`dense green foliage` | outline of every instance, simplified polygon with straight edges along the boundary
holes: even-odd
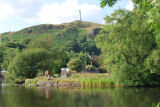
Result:
[[[16,48],[8,48],[8,49],[4,51],[3,59],[2,68],[4,70],[8,70],[8,68],[9,64],[16,55],[17,54],[19,53],[19,49],[18,48],[14,49]]]
[[[7,78],[11,80],[12,80],[16,81],[17,79],[34,78],[34,77],[44,75],[44,71],[49,69],[50,75],[53,75],[53,73],[58,73],[62,72],[59,70],[63,67],[65,67],[67,62],[67,58],[66,54],[59,50],[50,50],[51,49],[49,48],[38,48],[32,47],[31,49],[27,49],[21,52],[16,54],[17,55],[10,60],[9,61],[9,65],[7,62],[8,66],[8,71],[9,71],[6,77]],[[2,65],[5,65],[4,61]],[[49,50],[45,50],[48,49],[50,49]],[[10,55],[9,52],[8,54]],[[7,59],[6,62],[8,61]],[[7,56],[6,58],[8,58]]]
[[[82,69],[82,65],[81,61],[77,58],[75,59],[73,59],[69,61],[67,65],[69,69],[73,71],[74,70],[78,72],[80,72]]]
[[[119,0],[101,0],[101,3],[100,4],[102,8],[106,6],[107,5],[111,7]]]
[[[92,65],[87,65],[86,68],[91,71],[92,70],[94,70],[96,68]]]
[[[147,23],[150,25],[150,30],[153,30],[156,40],[156,42],[158,45],[159,47],[160,45],[160,19],[159,21],[160,17],[160,1],[158,0],[133,0],[133,1],[140,9],[142,13],[143,11],[143,13],[146,18]]]
[[[102,25],[94,23],[87,22],[83,22],[75,21],[74,22],[62,24],[60,25],[49,25],[45,24],[43,25],[39,25],[31,27],[15,32],[10,32],[2,34],[2,42],[3,44],[7,42],[18,42],[24,45],[28,45],[29,43],[29,48],[33,47],[33,45],[38,48],[41,47],[43,48],[49,45],[53,48],[55,49],[59,49],[67,51],[82,52],[88,52],[91,56],[91,54],[98,55],[101,53],[99,49],[96,46],[94,39],[96,36],[98,32],[94,32],[97,30],[94,30],[102,27]],[[43,38],[47,38],[48,41],[41,39]],[[93,32],[91,35],[90,32]],[[52,45],[49,44],[52,42]]]
[[[158,0],[132,0],[132,1],[135,5],[135,7],[140,9],[146,19],[147,22],[145,23],[148,23],[150,26],[149,27],[151,31],[152,29],[155,35],[157,45],[160,46],[160,19],[159,21],[160,17],[160,1]],[[119,0],[101,0],[101,7],[105,7],[106,5],[111,6],[112,6]]]
[[[22,42],[20,42],[26,46],[21,45],[24,47],[26,47],[26,49],[24,50],[22,50],[23,48],[15,46],[8,47],[8,43],[7,45],[2,45],[1,48],[3,51],[2,57],[3,61],[2,66],[4,70],[8,70],[9,71],[6,77],[7,78],[11,80],[14,80],[14,82],[17,82],[26,78],[32,78],[36,76],[41,76],[42,74],[45,70],[49,70],[51,76],[54,73],[61,73],[61,68],[66,67],[68,62],[72,62],[73,59],[77,59],[76,63],[79,62],[77,67],[74,69],[71,68],[71,70],[75,70],[79,72],[83,70],[84,65],[89,63],[91,61],[90,60],[87,53],[79,52],[81,53],[76,53],[73,51],[68,51],[64,50],[61,48],[58,49],[55,45],[54,37],[50,36],[46,36],[46,37],[37,38],[37,39],[31,41],[28,38]],[[73,66],[75,66],[74,63]]]
[[[16,55],[16,56],[9,65],[8,70],[9,71],[7,75],[7,78],[14,80],[16,78],[31,78],[36,77],[37,72],[39,71],[52,70],[53,65],[52,67],[52,65],[54,60],[52,53],[49,52],[45,50],[41,49],[27,49],[29,50],[24,50],[23,52]]]
[[[3,68],[4,66],[3,70],[7,70],[7,67],[9,63],[11,59],[15,56],[16,52],[17,50],[17,52],[23,50],[25,47],[25,45],[18,43],[14,43],[9,42],[5,43],[1,45],[0,46],[0,64],[2,64]],[[5,65],[6,67],[4,67]]]
[[[36,76],[41,76],[43,71],[45,70],[49,70],[51,76],[54,73],[61,73],[61,68],[66,67],[67,67],[67,63],[71,63],[73,59],[77,59],[80,67],[73,70],[81,71],[84,67],[84,65],[89,63],[89,61],[88,54],[93,55],[98,55],[102,52],[97,48],[94,40],[97,34],[100,30],[102,26],[102,25],[94,23],[87,22],[83,22],[75,21],[76,22],[67,23],[59,25],[46,25],[48,24],[34,26],[29,28],[23,29],[19,31],[15,32],[10,32],[1,34],[2,39],[2,43],[0,46],[0,61],[1,67],[5,70],[9,71],[8,75],[7,73],[7,78],[14,80],[19,79],[32,78]]]
[[[131,12],[124,10],[118,10],[105,18],[106,22],[106,25],[100,35],[96,38],[96,42],[98,47],[101,48],[103,56],[104,56],[104,61],[103,61],[107,69],[107,71],[111,72],[115,82],[127,85],[135,86],[140,85],[149,85],[158,84],[160,83],[159,74],[159,50],[156,44],[155,40],[155,36],[152,31],[148,30],[150,26],[146,23],[144,15],[138,10],[135,10]]]
[[[133,11],[122,10],[122,9],[117,10],[109,16],[105,17],[106,24],[102,30],[101,30],[102,25],[96,24],[95,23],[81,22],[77,21],[60,25],[40,25],[27,28],[17,32],[11,32],[2,34],[2,45],[0,48],[0,62],[3,68],[9,71],[7,77],[13,80],[17,78],[31,78],[35,77],[45,70],[49,70],[51,74],[56,73],[61,73],[60,69],[63,67],[68,67],[71,71],[74,70],[78,72],[83,71],[85,67],[89,70],[95,69],[95,67],[99,67],[102,72],[108,72],[111,74],[112,80],[116,83],[128,86],[160,85],[160,52],[159,48],[160,44],[160,14],[159,10],[160,2],[157,0],[132,0],[134,7]],[[112,6],[119,0],[101,0],[101,7],[107,6]],[[103,79],[99,80],[103,83],[108,82],[108,80]],[[89,80],[90,83],[94,82],[98,83],[97,79],[93,80]],[[94,59],[93,55],[99,55],[99,56]],[[97,35],[101,29],[100,33],[97,37]],[[96,36],[96,44],[94,40]],[[24,50],[22,49],[27,48]]]
[[[75,53],[72,51],[67,53],[67,57],[69,61],[67,64],[67,67],[72,70],[74,70],[78,72],[83,71],[85,67],[85,65],[89,64],[91,60],[89,58],[87,53],[79,52],[81,53]]]

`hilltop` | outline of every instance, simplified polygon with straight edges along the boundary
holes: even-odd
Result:
[[[73,36],[72,40],[75,36],[77,38],[78,35],[78,38],[85,37],[83,36],[87,37],[88,40],[93,40],[93,39],[97,34],[102,27],[103,25],[95,23],[89,22],[79,21],[75,21],[73,22],[60,24],[54,25],[56,24],[45,24],[37,25],[20,30],[21,31],[11,32],[4,33],[1,35],[2,41],[2,43],[4,43],[8,41],[12,42],[16,42],[22,40],[27,37],[28,38],[35,38],[39,37],[53,35],[51,36],[64,37],[65,35],[66,39],[72,33],[73,33],[72,38]]]
[[[38,39],[42,39],[48,38],[48,42],[49,41],[53,43],[53,48],[60,49],[68,51],[81,52],[86,52],[90,54],[96,54],[96,55],[100,54],[100,50],[96,48],[95,42],[94,40],[97,35],[103,26],[103,25],[95,23],[90,22],[78,21],[72,21],[74,22],[60,24],[54,25],[56,24],[44,24],[33,26],[23,29],[19,31],[13,32],[9,32],[1,34],[1,40],[2,44],[10,43],[19,43],[23,44],[29,41],[36,41]],[[30,43],[28,43],[24,45],[28,45]],[[14,44],[10,44],[12,45]]]

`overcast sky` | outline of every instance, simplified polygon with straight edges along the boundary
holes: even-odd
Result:
[[[115,5],[114,7],[110,8],[111,7],[100,8],[100,0],[0,0],[0,33],[11,31],[15,31],[23,29],[23,28],[39,24],[60,24],[66,22],[70,22],[75,20],[79,20],[79,9],[81,10],[82,14],[82,20],[85,21],[94,22],[102,24],[104,24],[104,20],[103,19],[106,15],[110,15],[113,11],[119,8],[121,8],[131,10],[133,9],[133,5],[131,1],[129,0],[122,0]]]

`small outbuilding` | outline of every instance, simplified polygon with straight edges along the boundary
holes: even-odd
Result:
[[[1,76],[3,76],[4,77],[8,71],[1,71]]]
[[[69,75],[70,74],[70,70],[67,68],[61,68],[61,76],[62,78],[66,78],[68,74]]]

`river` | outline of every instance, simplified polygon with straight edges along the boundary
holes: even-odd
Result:
[[[156,107],[156,106],[160,101],[160,87],[137,88],[117,88],[113,87],[102,89],[62,89],[33,87],[12,86],[7,85],[6,83],[1,81],[0,84],[0,107]]]

